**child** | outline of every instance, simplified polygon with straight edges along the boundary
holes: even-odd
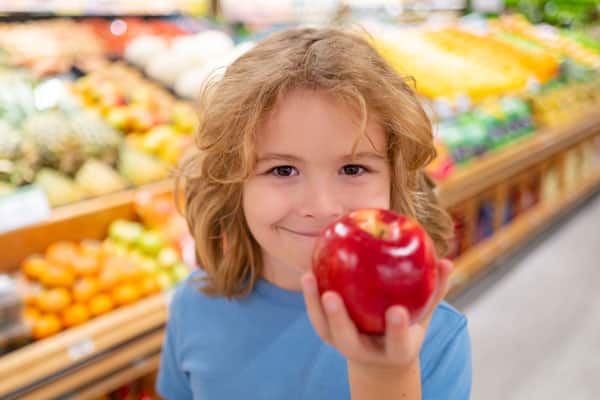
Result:
[[[185,211],[202,269],[179,287],[173,299],[157,386],[159,393],[170,400],[195,399],[223,400],[236,399],[351,399],[468,399],[471,385],[470,345],[465,318],[442,301],[451,267],[449,261],[438,261],[439,279],[435,301],[422,320],[409,324],[406,309],[394,305],[386,313],[386,334],[380,338],[360,334],[348,316],[340,296],[330,291],[319,297],[311,270],[311,256],[317,235],[323,227],[351,209],[370,207],[392,209],[415,217],[431,235],[441,256],[452,228],[449,218],[440,207],[421,169],[434,157],[431,125],[409,84],[392,70],[362,36],[331,29],[295,29],[272,35],[228,67],[222,79],[207,86],[200,101],[201,123],[197,138],[198,152],[183,164],[181,175],[185,188]]]

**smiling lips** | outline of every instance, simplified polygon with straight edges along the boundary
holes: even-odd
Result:
[[[282,230],[301,236],[305,237],[316,238],[320,233],[320,231],[298,231],[282,227],[278,227]]]

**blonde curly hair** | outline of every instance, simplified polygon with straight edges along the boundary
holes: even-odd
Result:
[[[435,157],[431,124],[412,87],[412,81],[402,77],[390,67],[372,46],[365,35],[331,28],[323,29],[304,28],[288,30],[270,36],[230,65],[219,80],[213,80],[204,87],[198,104],[200,125],[195,137],[196,149],[182,163],[177,176],[177,189],[183,189],[185,214],[190,230],[195,238],[198,261],[206,273],[203,278],[202,292],[212,296],[239,297],[249,294],[262,271],[261,249],[248,228],[242,207],[242,189],[244,181],[253,174],[256,162],[255,137],[257,126],[265,119],[281,97],[293,89],[324,90],[360,110],[365,127],[368,112],[374,113],[387,134],[387,155],[391,169],[391,209],[411,216],[425,228],[434,241],[439,256],[445,254],[452,231],[451,219],[438,204],[431,182],[421,170]]]

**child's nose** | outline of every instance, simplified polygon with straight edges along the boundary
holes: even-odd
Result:
[[[336,188],[332,185],[326,182],[320,182],[308,186],[303,194],[299,210],[302,216],[328,220],[334,219],[340,217],[343,213],[343,205],[340,200],[340,194],[336,192]]]

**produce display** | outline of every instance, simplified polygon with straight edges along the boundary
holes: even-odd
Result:
[[[23,307],[23,303],[19,294],[17,282],[8,274],[0,274],[0,355],[20,346],[26,344],[28,337],[28,329],[21,317]]]
[[[387,210],[369,209],[354,210],[332,223],[322,231],[316,244],[313,259],[313,268],[320,294],[331,289],[340,294],[349,313],[360,331],[370,334],[383,334],[385,330],[385,314],[387,309],[393,305],[401,305],[406,307],[412,321],[418,320],[434,293],[437,283],[437,266],[433,243],[423,228],[413,221],[406,217]]]
[[[126,143],[123,134],[109,125],[97,112],[84,108],[69,91],[66,83],[56,79],[36,81],[27,72],[8,70],[0,72],[0,180],[4,194],[26,184],[35,183],[46,192],[50,205],[57,206],[78,201],[82,199],[121,190],[132,185],[139,185],[166,178],[169,172],[168,165],[139,149]]]
[[[207,30],[194,35],[181,36],[169,41],[162,36],[150,35],[141,36],[133,40],[124,51],[126,60],[144,70],[148,76],[175,90],[178,95],[190,99],[195,99],[199,94],[203,83],[211,73],[219,72],[253,46],[252,42],[246,42],[235,46],[231,37],[221,31]]]
[[[4,62],[9,65],[25,67],[29,69],[37,76],[43,76],[66,72],[74,65],[80,65],[86,68],[92,68],[105,63],[105,49],[102,43],[90,28],[84,25],[68,19],[54,19],[56,20],[39,21],[15,24],[0,24],[0,48],[6,53]]]
[[[22,262],[21,268],[26,280],[26,306],[23,317],[31,324],[33,338],[42,339],[53,335],[64,329],[82,324],[93,318],[109,312],[115,308],[133,303],[140,299],[163,290],[168,290],[186,277],[190,269],[182,262],[179,252],[167,242],[160,232],[146,229],[140,223],[118,220],[111,224],[107,239],[101,241],[84,240],[79,243],[60,241],[49,246],[43,254],[32,255]]]
[[[72,86],[73,92],[80,98],[84,105],[100,113],[108,124],[127,135],[126,142],[130,148],[137,150],[132,167],[141,162],[149,166],[140,169],[129,176],[136,185],[157,179],[156,176],[164,176],[164,168],[160,165],[150,166],[153,161],[152,155],[168,164],[176,164],[192,140],[191,134],[197,126],[197,115],[192,105],[176,99],[160,86],[145,79],[140,72],[122,63],[113,63],[106,67],[95,71],[77,80]]]

